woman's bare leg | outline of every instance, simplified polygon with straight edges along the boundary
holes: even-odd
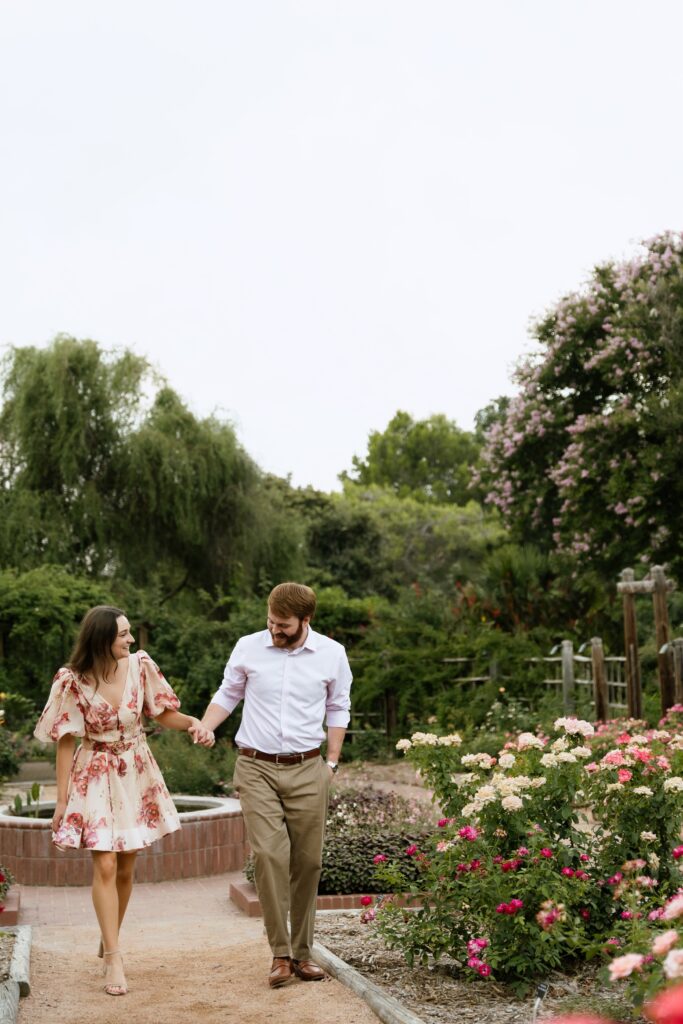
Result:
[[[117,854],[113,852],[93,851],[93,871],[92,900],[100,927],[103,943],[107,985],[127,989],[121,958],[118,952],[119,930],[119,900],[117,888]]]
[[[118,897],[118,920],[119,930],[123,921],[133,888],[135,863],[137,854],[137,851],[116,853],[117,863],[116,886]]]

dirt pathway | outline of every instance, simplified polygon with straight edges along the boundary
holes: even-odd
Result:
[[[270,990],[265,982],[271,959],[260,920],[245,918],[227,899],[228,875],[217,878],[136,886],[121,940],[130,992],[126,997],[109,997],[102,990],[101,961],[95,956],[98,934],[86,890],[23,889],[24,922],[34,924],[31,973],[32,995],[21,1001],[18,1024],[191,1024],[224,1024],[230,1020],[244,1024],[321,1024],[377,1024],[377,1018],[360,999],[335,981],[316,983],[293,982],[280,990]]]

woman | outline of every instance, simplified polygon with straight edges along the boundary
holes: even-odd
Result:
[[[188,732],[198,744],[213,746],[213,733],[203,728],[197,719],[178,712],[180,701],[145,651],[129,652],[134,641],[125,612],[112,606],[97,606],[86,613],[68,664],[57,671],[48,701],[34,732],[39,740],[57,742],[57,802],[52,822],[53,842],[61,849],[89,848],[93,859],[92,897],[101,932],[99,955],[104,957],[105,993],[120,996],[128,992],[119,946],[119,931],[132,890],[136,852],[181,827],[178,815],[147,743],[142,726],[143,713],[165,727]],[[83,740],[75,751],[77,736]]]

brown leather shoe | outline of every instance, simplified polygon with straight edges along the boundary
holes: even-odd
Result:
[[[268,980],[270,987],[275,988],[286,984],[294,979],[294,973],[292,967],[292,962],[290,957],[274,957]]]
[[[303,981],[316,981],[323,980],[326,976],[325,972],[315,963],[311,960],[296,960],[292,959],[291,964],[294,974]]]

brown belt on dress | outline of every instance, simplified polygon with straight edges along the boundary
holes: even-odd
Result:
[[[117,755],[130,749],[137,744],[141,737],[145,737],[143,732],[137,734],[129,740],[122,740],[110,742],[102,741],[97,741],[90,738],[83,738],[80,745],[87,750],[92,750],[96,752],[104,752]]]
[[[241,747],[237,749],[239,754],[254,759],[262,760],[277,764],[286,765],[292,765],[301,763],[304,761],[320,755],[320,748],[298,753],[286,754],[272,754],[256,750],[249,748]]]

